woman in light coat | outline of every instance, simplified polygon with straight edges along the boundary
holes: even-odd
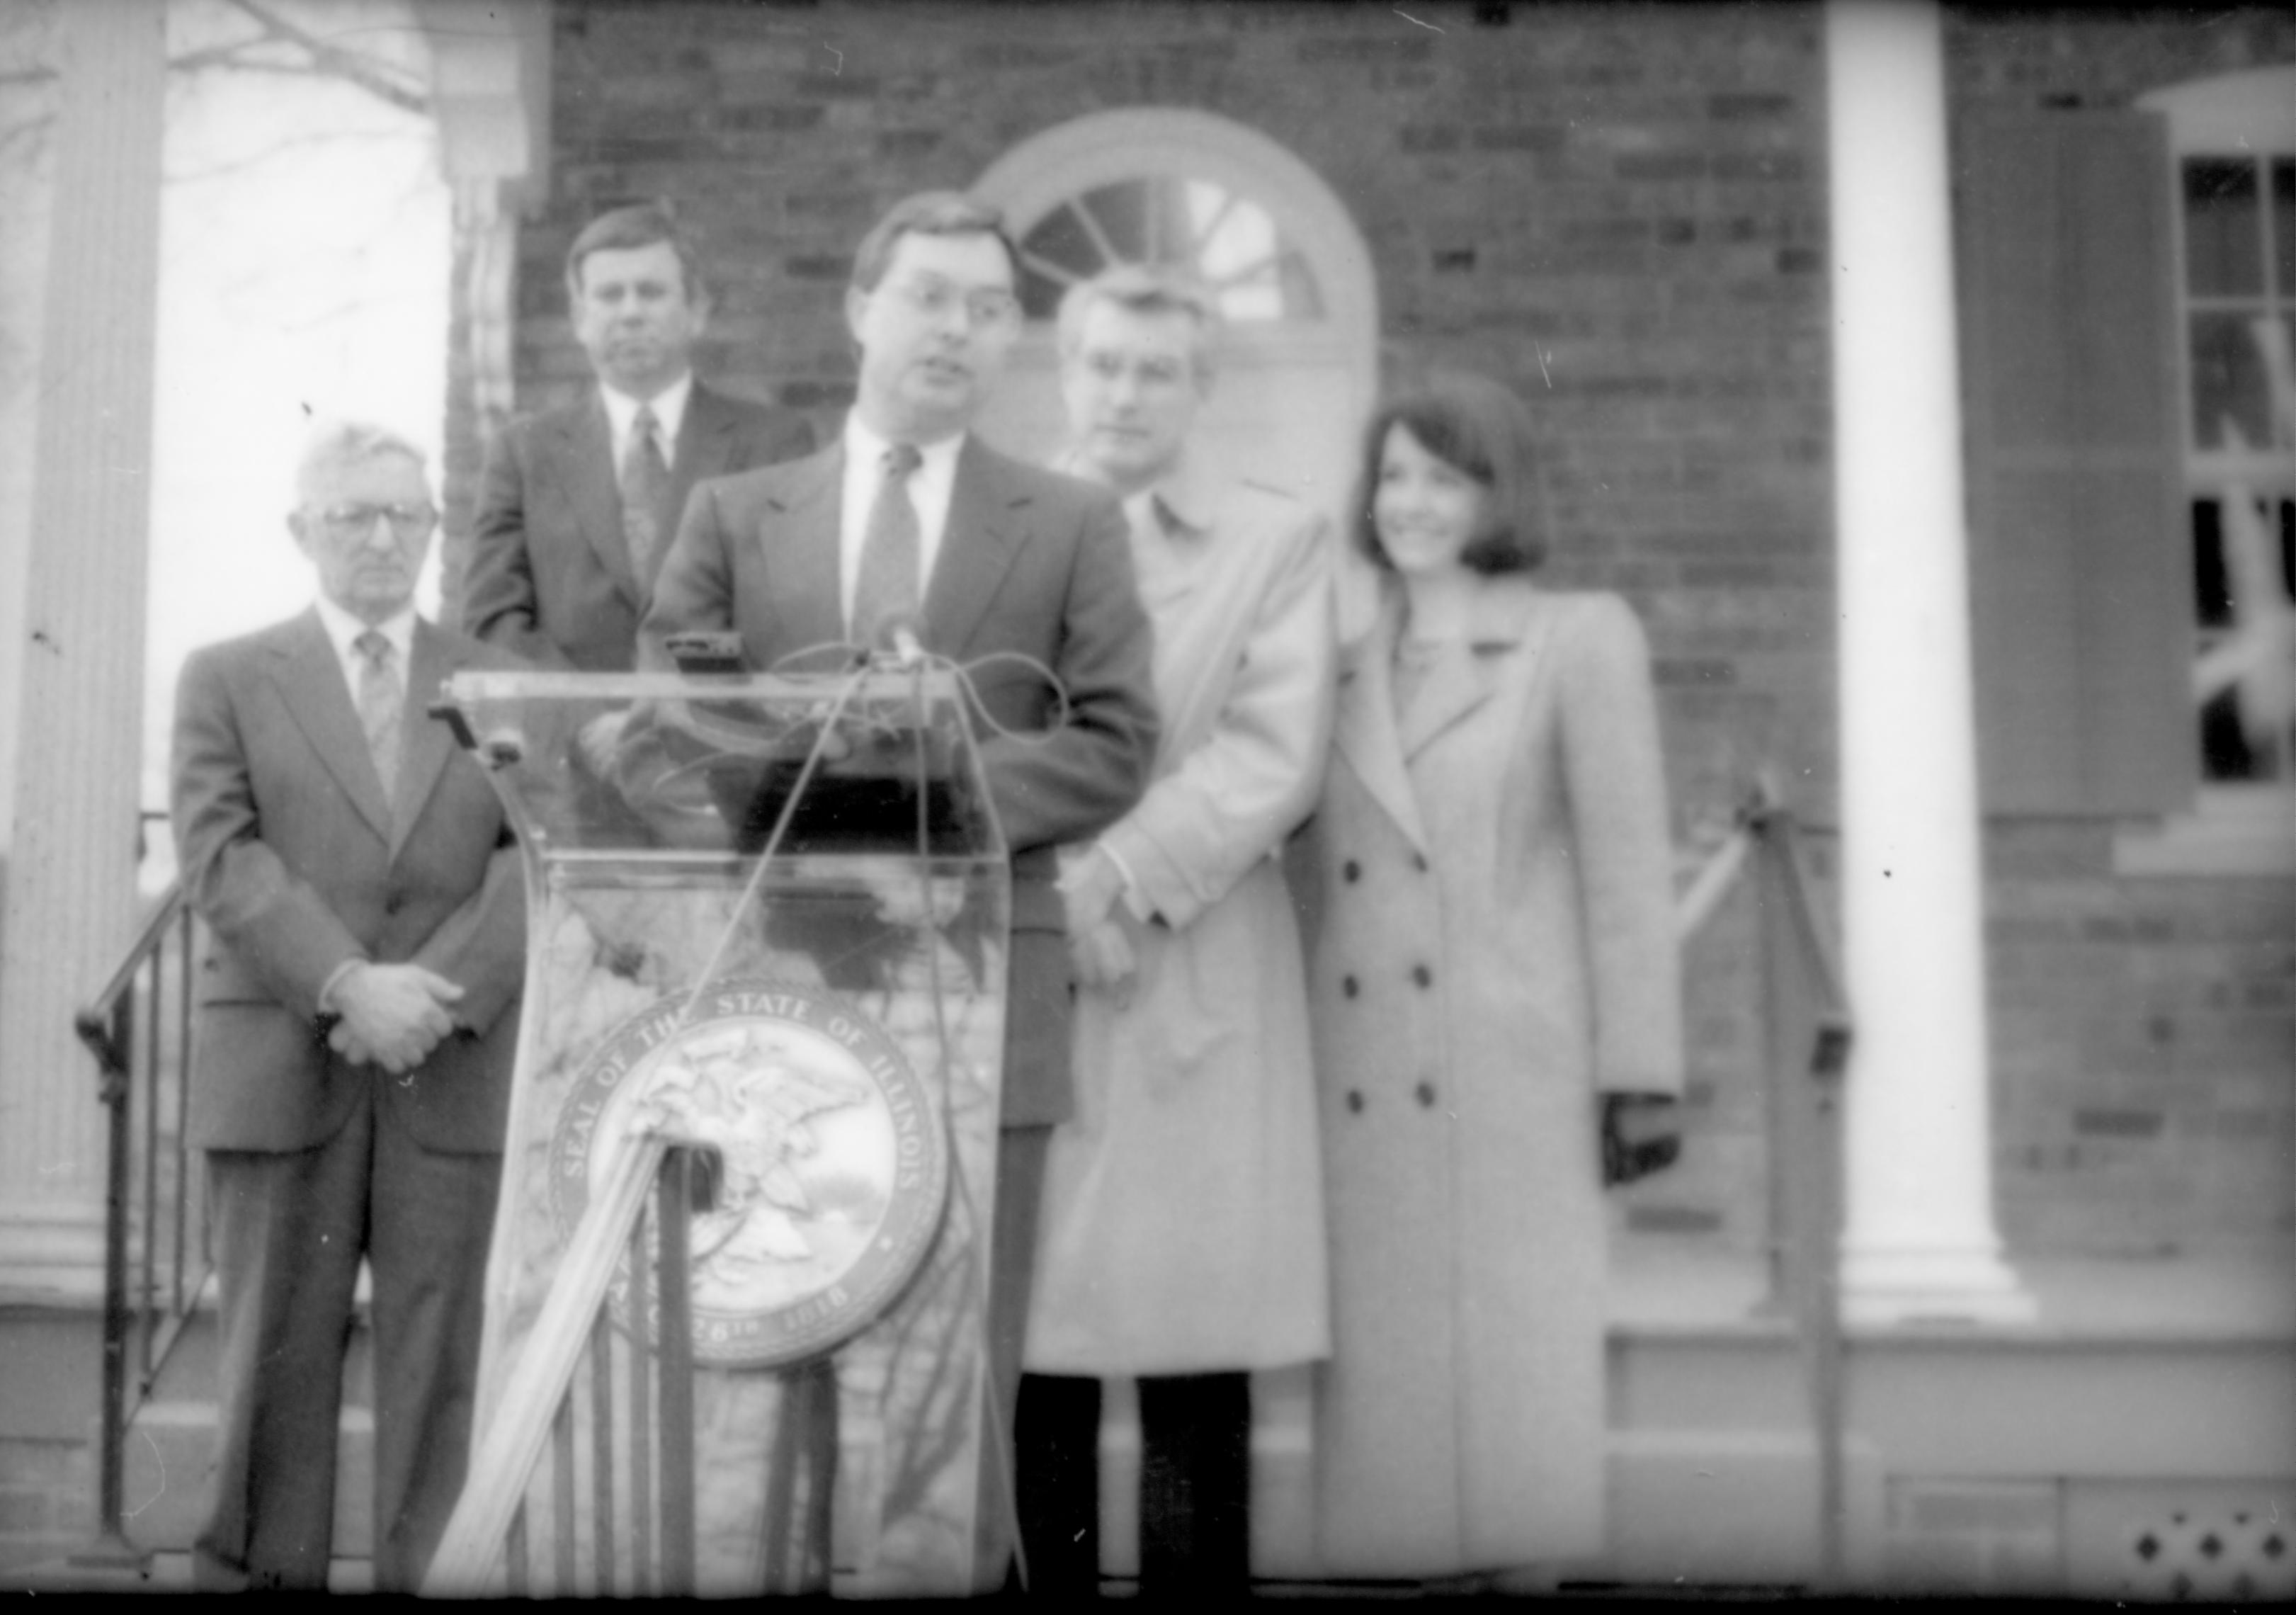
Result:
[[[1333,753],[1312,837],[1323,903],[1309,981],[1331,1232],[1334,1351],[1318,1380],[1315,1435],[1320,1554],[1333,1576],[1430,1578],[1500,1572],[1521,1586],[1604,1543],[1604,1168],[1680,1089],[1682,1066],[1667,814],[1656,712],[1644,636],[1629,608],[1611,594],[1546,593],[1528,578],[1544,549],[1527,412],[1511,392],[1481,379],[1454,375],[1382,407],[1369,429],[1357,541],[1382,576],[1377,625],[1343,663]]]
[[[1200,289],[1160,271],[1128,266],[1075,289],[1062,311],[1062,385],[1078,447],[1069,467],[1108,482],[1125,496],[1138,585],[1155,628],[1154,681],[1163,725],[1153,780],[1139,804],[1090,846],[1064,850],[1062,880],[1079,982],[1075,1020],[1075,1117],[1056,1128],[1046,1168],[1019,1425],[1021,1507],[1034,1589],[1097,1590],[1096,1454],[1101,1380],[1138,1378],[1143,1435],[1142,1588],[1147,1593],[1244,1593],[1249,1579],[1250,1373],[1319,1359],[1329,1348],[1324,1213],[1300,930],[1277,852],[1315,801],[1328,745],[1336,660],[1328,526],[1305,504],[1272,488],[1210,475],[1187,439],[1208,377],[1214,307]]]

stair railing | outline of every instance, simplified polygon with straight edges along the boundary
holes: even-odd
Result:
[[[1732,835],[1703,865],[1677,905],[1677,939],[1685,943],[1702,927],[1750,865],[1760,929],[1766,1117],[1769,1160],[1767,1289],[1755,1314],[1794,1317],[1805,1357],[1818,1468],[1821,1583],[1838,1587],[1842,1580],[1845,1497],[1842,1471],[1843,1381],[1839,1296],[1839,1242],[1842,1221],[1841,1099],[1854,1033],[1836,949],[1813,893],[1795,817],[1771,781],[1764,776],[1741,807]]]
[[[75,1016],[76,1031],[97,1061],[100,1100],[107,1111],[105,1273],[96,1536],[70,1562],[88,1568],[142,1568],[147,1558],[128,1541],[122,1525],[126,1433],[187,1325],[211,1273],[200,1158],[185,1138],[196,920],[178,885],[169,886],[102,992]]]

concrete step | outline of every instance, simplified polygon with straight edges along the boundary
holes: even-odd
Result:
[[[217,1387],[220,1345],[219,1318],[212,1282],[195,1306],[158,1370],[147,1397],[155,1401],[198,1400],[214,1397]],[[347,1349],[343,1394],[346,1405],[372,1406],[373,1340],[364,1271]],[[131,1373],[135,1356],[131,1349]]]
[[[9,1570],[0,1570],[0,1589],[29,1593],[70,1593],[85,1595],[135,1594],[184,1594],[197,1592],[189,1553],[167,1552],[148,1554],[139,1565],[112,1569],[92,1568],[64,1558],[52,1558]],[[372,1563],[365,1560],[337,1557],[331,1562],[326,1586],[330,1594],[365,1594],[373,1592]]]
[[[212,1467],[217,1442],[217,1411],[215,1402],[168,1401],[146,1405],[129,1431],[122,1486],[123,1527],[135,1546],[150,1552],[188,1552],[206,1517],[212,1494]],[[339,1428],[336,1464],[334,1552],[339,1558],[365,1559],[372,1551],[373,1420],[370,1406],[345,1406]]]

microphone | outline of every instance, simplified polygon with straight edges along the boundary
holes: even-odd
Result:
[[[921,642],[922,624],[918,613],[909,611],[890,611],[878,619],[869,639],[873,660],[887,661],[903,670],[913,670],[922,662],[926,655]]]

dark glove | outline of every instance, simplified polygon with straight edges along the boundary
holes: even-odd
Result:
[[[1641,1093],[1603,1094],[1599,1135],[1604,1187],[1628,1184],[1672,1166],[1679,1155],[1682,1140],[1675,1102],[1670,1095]]]

